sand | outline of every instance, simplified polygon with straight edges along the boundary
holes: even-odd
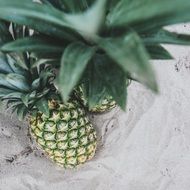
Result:
[[[98,150],[95,158],[80,168],[73,170],[65,170],[56,166],[43,155],[44,154],[35,148],[28,135],[27,123],[20,123],[9,111],[5,111],[1,107],[0,122],[0,190],[104,190],[190,190],[190,84],[190,48],[184,47],[166,46],[177,60],[171,61],[158,61],[153,63],[159,84],[160,90],[159,96],[154,94],[143,86],[134,82],[130,86],[128,90],[128,97],[127,112],[125,113],[118,108],[106,114],[95,116],[92,119],[94,125],[98,132],[99,142]],[[172,30],[189,32],[190,27],[189,25],[172,26]]]

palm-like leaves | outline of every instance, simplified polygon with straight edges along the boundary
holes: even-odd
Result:
[[[66,100],[74,87],[80,82],[85,82],[86,90],[88,93],[88,98],[91,105],[96,103],[102,98],[97,95],[107,93],[113,96],[120,106],[124,108],[126,101],[126,90],[125,90],[126,79],[131,77],[143,83],[155,91],[157,91],[157,86],[153,71],[149,62],[150,59],[172,59],[171,55],[159,44],[161,43],[189,45],[190,36],[173,33],[162,29],[163,26],[182,22],[186,22],[190,20],[190,0],[140,0],[79,0],[77,2],[73,0],[41,0],[41,3],[32,2],[31,0],[0,0],[0,18],[4,20],[27,26],[35,30],[35,35],[28,38],[22,38],[10,43],[4,45],[1,50],[8,51],[28,51],[37,53],[43,58],[44,52],[50,55],[54,52],[58,53],[57,58],[61,61],[60,73],[57,79],[58,86],[63,97]],[[60,55],[62,53],[62,60]],[[97,82],[96,79],[101,81]]]

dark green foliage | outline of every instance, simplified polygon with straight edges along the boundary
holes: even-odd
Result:
[[[0,26],[0,35],[4,34],[0,41],[1,49],[5,52],[31,52],[30,55],[36,58],[32,63],[24,56],[26,63],[41,66],[47,61],[57,69],[60,69],[56,82],[63,99],[67,100],[73,89],[78,84],[83,82],[90,106],[93,106],[107,95],[111,95],[124,110],[126,101],[126,81],[129,79],[134,79],[144,84],[148,87],[157,92],[157,86],[153,70],[149,60],[152,59],[172,59],[172,56],[159,44],[169,44],[190,45],[190,36],[170,32],[163,29],[167,25],[190,21],[190,0],[76,0],[41,0],[41,4],[30,0],[0,0],[0,19],[4,20]],[[21,35],[13,41],[10,40],[10,36],[7,32],[7,26],[5,22],[11,22],[28,27],[35,30],[34,34],[26,37]],[[36,78],[32,85],[32,89],[36,89],[40,81]],[[0,66],[3,74],[13,68]],[[23,102],[27,105],[27,97],[23,97]],[[19,61],[22,66],[23,61]],[[6,44],[4,42],[12,41]],[[27,64],[25,69],[27,70],[28,66]],[[24,108],[20,109],[24,112]]]
[[[0,100],[7,100],[7,106],[12,108],[12,110],[17,112],[18,118],[22,120],[26,115],[26,114],[34,111],[37,109],[43,112],[48,115],[47,103],[51,95],[56,95],[56,91],[52,83],[52,82],[55,77],[55,75],[49,63],[51,63],[51,60],[45,59],[41,60],[37,60],[28,53],[24,52],[25,53],[11,53],[7,54],[0,52]],[[26,38],[26,36],[30,34],[22,27],[14,25],[12,34],[8,32],[9,39],[16,39],[21,36]],[[11,25],[7,23],[7,27],[11,27]]]

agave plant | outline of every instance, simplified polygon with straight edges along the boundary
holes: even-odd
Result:
[[[126,81],[130,79],[138,81],[155,91],[158,90],[153,70],[150,63],[150,59],[173,59],[167,50],[162,47],[161,44],[171,44],[190,45],[190,36],[171,32],[162,27],[178,23],[190,21],[190,0],[86,0],[41,0],[37,1],[27,0],[0,0],[0,19],[28,27],[34,31],[32,35],[28,37],[22,37],[12,42],[9,42],[9,36],[4,35],[4,43],[1,43],[1,50],[5,52],[31,52],[39,59],[53,59],[57,63],[55,67],[59,69],[59,73],[56,80],[56,84],[61,94],[64,101],[67,101],[74,88],[79,84],[83,83],[87,97],[89,106],[92,107],[107,96],[111,96],[121,108],[125,109],[127,93]]]

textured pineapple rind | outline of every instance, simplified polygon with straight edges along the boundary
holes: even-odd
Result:
[[[79,104],[75,102],[63,104],[60,104],[55,101],[49,103],[50,112],[50,116],[48,117],[43,114],[39,112],[34,116],[30,116],[30,131],[37,143],[50,159],[60,166],[67,168],[73,168],[86,162],[94,157],[97,145],[97,140],[96,133],[84,111],[79,105]]]
[[[107,112],[111,110],[117,106],[117,104],[113,99],[111,96],[107,96],[104,100],[100,101],[101,102],[92,108],[89,108],[89,111],[93,113],[102,113]],[[79,86],[75,91],[76,96],[81,100],[82,104],[86,107],[88,106],[88,103],[84,95],[84,94],[83,90],[81,86]]]
[[[101,103],[95,106],[88,111],[90,111],[94,113],[102,113],[107,112],[111,110],[116,107],[117,104],[116,103],[111,97],[109,97],[105,98],[103,101],[99,102]]]

